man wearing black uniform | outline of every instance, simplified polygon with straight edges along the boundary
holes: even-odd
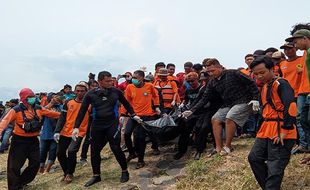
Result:
[[[100,173],[100,166],[101,160],[100,153],[104,146],[109,142],[110,147],[122,169],[122,174],[119,182],[125,182],[129,180],[129,174],[127,169],[127,165],[125,156],[120,147],[120,132],[118,128],[118,102],[122,103],[126,109],[135,120],[142,121],[138,116],[136,116],[132,108],[123,95],[121,91],[113,87],[113,83],[111,74],[107,71],[103,71],[98,74],[98,82],[100,87],[91,90],[86,94],[84,98],[78,115],[76,121],[74,129],[79,127],[90,104],[91,104],[94,111],[94,119],[90,130],[91,130],[90,136],[91,138],[91,162],[93,173],[93,177],[84,185],[87,187],[101,181]]]

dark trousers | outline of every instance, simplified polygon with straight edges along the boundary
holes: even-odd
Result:
[[[295,143],[295,140],[284,140],[284,147],[280,144],[274,144],[272,140],[265,138],[257,138],[248,157],[249,162],[256,179],[260,186],[264,190],[278,190],[280,189],[285,169],[290,160],[291,150]]]
[[[37,137],[24,137],[13,135],[11,142],[11,146],[9,152],[7,165],[7,169],[8,189],[11,190],[20,189],[25,185],[31,182],[35,177],[39,169],[40,164],[39,147],[39,141]],[[28,165],[21,174],[21,169],[25,163],[28,158]]]
[[[80,158],[81,156],[81,161],[82,159],[85,160],[87,159],[87,153],[89,148],[90,142],[91,144],[90,139],[90,128],[89,126],[83,143]]]
[[[40,143],[40,164],[44,166],[48,155],[48,162],[53,164],[56,159],[57,144],[55,140],[51,139],[52,140],[42,140],[41,138]]]
[[[101,160],[100,152],[109,141],[109,143],[110,147],[115,157],[122,169],[123,170],[127,170],[127,164],[125,155],[122,151],[120,147],[120,143],[121,133],[117,126],[118,125],[114,125],[103,129],[91,130],[91,163],[94,175],[99,175],[101,172],[100,168]],[[98,129],[99,127],[94,126]]]
[[[83,138],[82,137],[78,137],[76,141],[72,140],[72,138],[70,137],[60,136],[60,137],[57,149],[57,157],[62,169],[64,173],[64,176],[68,174],[73,175],[73,174],[75,171],[75,169],[77,161],[77,152],[78,152]]]
[[[138,157],[138,161],[141,162],[144,160],[144,156],[145,152],[146,144],[145,138],[147,134],[147,131],[138,123],[134,120],[133,119],[129,119],[125,131],[125,142],[127,149],[128,147],[129,154],[134,154],[136,153]],[[152,149],[158,149],[158,141],[152,134],[148,134],[151,140],[152,144]],[[149,121],[157,119],[157,116],[145,116],[140,118],[144,121]],[[134,148],[131,137],[134,132]]]
[[[193,130],[194,127],[196,123],[197,119],[198,118],[194,117],[187,120],[182,119],[179,124],[180,130],[181,130],[180,135],[178,142],[178,152],[182,153],[186,153],[188,146],[188,145],[190,141],[190,135]]]
[[[310,96],[307,96],[306,102],[305,103],[303,107],[302,106],[301,118],[300,120],[302,128],[304,131],[305,135],[305,139],[308,145],[308,150],[310,150]]]
[[[214,115],[216,111],[211,111],[213,112],[208,112],[200,116],[197,121],[194,128],[195,140],[195,146],[197,150],[197,152],[201,153],[205,150],[207,141],[207,138],[208,134],[211,134],[212,140],[213,145],[215,146],[215,144],[212,127],[211,119],[213,115]]]

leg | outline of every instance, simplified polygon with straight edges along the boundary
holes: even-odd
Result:
[[[252,170],[257,181],[262,189],[264,189],[265,188],[266,180],[268,174],[268,170],[267,165],[265,162],[267,160],[268,152],[267,153],[268,145],[268,139],[258,139],[258,137],[255,141],[253,146],[248,156],[248,160],[250,164]]]
[[[21,175],[20,173],[21,169],[25,162],[27,158],[27,153],[28,145],[23,142],[14,139],[19,138],[14,136],[13,136],[8,156],[7,169],[7,175],[8,189],[11,190],[15,190],[21,188],[22,188],[23,184],[21,182]]]
[[[95,175],[99,176],[101,173],[100,169],[101,159],[100,153],[104,146],[106,145],[107,141],[107,140],[105,136],[105,131],[96,131],[92,130],[91,133],[91,166],[92,164],[93,175]]]
[[[296,118],[297,124],[297,128],[299,137],[298,142],[299,142],[299,146],[304,147],[302,148],[306,148],[308,147],[308,143],[306,139],[306,135],[304,131],[304,127],[302,126],[306,123],[303,121],[302,123],[301,118],[301,116],[304,105],[305,107],[306,99],[306,95],[299,95],[297,99],[297,109],[298,113]],[[303,118],[304,120],[304,115]]]
[[[145,136],[146,138],[146,132],[144,128],[140,125],[139,125],[135,127],[134,135],[135,139],[135,147],[137,154],[138,158],[138,162],[144,162],[144,157],[146,145]]]
[[[133,132],[136,124],[136,122],[131,119],[129,119],[127,123],[124,136],[125,140],[126,147],[128,148],[129,154],[130,155],[135,155],[135,150],[133,146],[132,137]]]
[[[29,147],[28,151],[27,149],[28,155],[27,154],[28,161],[28,165],[25,169],[21,175],[21,182],[24,186],[25,185],[31,182],[35,177],[39,169],[40,163],[40,154],[39,145],[39,141],[35,136],[35,138]]]
[[[231,149],[231,143],[235,133],[236,127],[236,125],[233,120],[229,119],[226,119],[225,125],[226,135],[226,146]]]
[[[215,140],[216,150],[218,152],[220,152],[222,148],[222,122],[218,120],[214,119],[212,119],[212,127]]]
[[[68,166],[67,170],[67,174],[73,175],[73,174],[75,171],[75,169],[77,161],[77,153],[79,150],[81,143],[83,139],[83,137],[78,137],[76,141],[72,140],[68,148],[68,153],[67,166]]]
[[[66,153],[68,148],[70,144],[72,139],[68,137],[60,136],[60,137],[57,150],[57,157],[65,176],[67,175],[68,165],[68,161],[67,155]]]
[[[87,160],[87,153],[89,148],[90,142],[90,126],[88,126],[87,132],[83,143],[80,157],[81,160]]]
[[[107,138],[111,149],[116,159],[121,167],[123,171],[127,171],[127,164],[125,155],[121,149],[120,144],[120,142],[121,134],[119,133],[115,136],[117,129],[116,127],[109,127],[109,129],[107,131]]]
[[[268,175],[266,179],[266,184],[264,188],[265,189],[280,189],[282,180],[284,175],[284,171],[286,167],[289,162],[291,153],[291,150],[295,143],[295,140],[284,140],[284,147],[280,144],[275,144],[270,140],[268,140],[268,158],[267,163],[268,171]]]
[[[46,160],[47,159],[47,155],[49,146],[49,144],[48,140],[42,140],[41,138],[40,143],[40,168],[44,168],[43,169],[44,169]],[[40,169],[40,172],[42,172],[43,172],[43,170]]]

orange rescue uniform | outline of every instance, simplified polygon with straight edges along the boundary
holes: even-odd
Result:
[[[294,101],[294,93],[288,82],[282,78],[278,78],[272,82],[263,86],[261,93],[261,99],[263,106],[262,115],[263,121],[259,130],[256,137],[259,138],[267,138],[272,139],[277,136],[281,133],[287,134],[285,139],[297,139],[297,133],[295,123],[297,112],[296,104]],[[267,89],[269,85],[269,90]]]
[[[60,129],[61,130],[60,133],[61,136],[70,137],[72,136],[72,134],[74,127],[75,122],[82,103],[83,102],[77,102],[76,100],[72,99],[65,103],[63,108],[62,113],[66,115],[65,118],[66,118],[65,123],[58,123],[62,121],[58,121],[56,129],[56,131]],[[78,136],[80,137],[84,137],[86,135],[90,112],[91,112],[90,107],[89,107],[79,128],[79,132]]]
[[[26,137],[34,137],[39,135],[40,131],[35,132],[27,133],[19,126],[24,126],[24,121],[22,111],[17,111],[17,113],[13,107],[1,121],[0,124],[0,134],[1,134],[3,130],[7,127],[9,123],[15,121],[15,123],[13,133],[16,135]],[[38,105],[36,105],[36,109],[35,110],[37,115],[40,119],[41,120],[43,116],[45,116],[51,118],[59,118],[60,114],[59,112],[52,111]],[[29,120],[33,119],[35,115],[34,112],[30,111],[22,104],[20,104],[21,108],[21,109],[25,108],[24,112],[26,116]]]
[[[287,80],[293,89],[294,91],[294,96],[297,97],[301,81],[302,73],[298,73],[297,70],[302,67],[304,61],[301,56],[296,59],[291,61],[286,60],[281,62],[280,64],[280,68],[282,72],[283,76],[283,78]]]
[[[137,87],[132,84],[128,85],[125,91],[125,96],[127,100],[133,108],[136,115],[141,116],[152,116],[156,114],[154,110],[152,108],[152,101],[155,107],[159,107],[159,99],[157,91],[151,83],[144,83],[144,85],[140,88]]]

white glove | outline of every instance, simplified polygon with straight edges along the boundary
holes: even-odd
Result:
[[[61,133],[55,133],[53,137],[56,142],[58,143],[59,142],[60,134]]]
[[[257,112],[258,111],[259,111],[260,106],[259,101],[255,100],[253,100],[249,102],[248,105],[251,105],[252,103],[252,107],[253,111]]]
[[[193,114],[193,112],[189,110],[186,111],[185,110],[182,114],[182,117],[186,119]]]
[[[138,116],[134,116],[133,118],[136,122],[141,123],[144,121]]]
[[[74,128],[72,134],[72,138],[75,142],[77,140],[79,132],[79,129],[78,128]]]
[[[176,101],[174,99],[171,103],[172,106],[175,106],[176,105]]]
[[[179,106],[179,109],[181,109],[185,106],[184,105],[182,102]]]
[[[157,107],[155,110],[157,115],[160,115],[161,113],[160,109]]]

